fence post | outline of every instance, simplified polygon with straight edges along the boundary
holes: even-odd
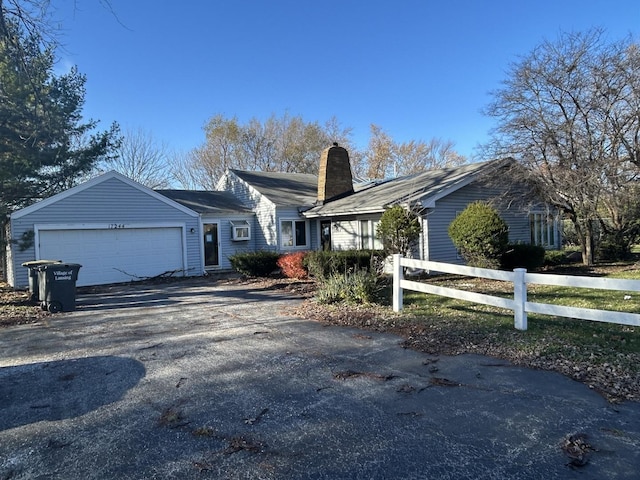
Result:
[[[394,254],[393,257],[393,311],[398,312],[402,310],[403,306],[403,291],[400,284],[403,279],[403,270],[401,264],[401,254]]]
[[[514,278],[513,282],[514,286],[514,325],[517,330],[527,331],[527,313],[525,310],[525,304],[527,300],[527,291],[525,279],[526,269],[518,268],[513,270],[514,274]]]

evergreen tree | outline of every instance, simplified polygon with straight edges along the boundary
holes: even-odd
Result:
[[[419,240],[421,229],[420,223],[417,215],[413,212],[407,210],[399,205],[395,205],[384,212],[377,227],[376,233],[381,239],[383,243],[385,251],[389,254],[394,254],[399,253],[403,255],[407,255]]]
[[[118,128],[115,124],[107,131],[93,134],[97,121],[83,121],[81,113],[85,94],[85,77],[74,68],[69,73],[58,76],[53,74],[54,56],[53,48],[47,46],[36,33],[24,34],[16,22],[4,17],[0,39],[0,214],[4,222],[7,213],[72,186],[78,177],[90,171],[96,161],[109,155],[117,142]]]

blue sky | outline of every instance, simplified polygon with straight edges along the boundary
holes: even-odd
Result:
[[[240,122],[282,114],[300,115],[307,121],[324,122],[334,115],[345,127],[353,127],[353,140],[361,149],[366,146],[371,122],[381,127],[397,141],[441,139],[454,141],[458,152],[471,158],[478,143],[486,142],[493,120],[482,115],[481,110],[490,101],[490,92],[500,87],[510,63],[525,55],[545,39],[556,39],[562,31],[583,31],[593,27],[604,27],[612,41],[630,34],[640,39],[640,2],[636,0],[439,0],[193,0],[182,2],[159,0],[109,0],[117,18],[98,0],[53,0],[54,18],[62,26],[59,71],[74,65],[87,76],[85,117],[100,120],[103,129],[115,120],[125,128],[143,129],[175,151],[188,151],[204,142],[203,124],[214,115],[237,116]]]

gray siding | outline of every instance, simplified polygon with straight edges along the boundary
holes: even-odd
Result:
[[[437,201],[435,208],[429,211],[425,217],[423,232],[425,239],[422,255],[433,261],[463,264],[464,262],[458,255],[456,249],[448,235],[448,227],[452,220],[472,202],[478,200],[489,200],[496,197],[496,192],[476,184],[470,184]],[[499,213],[509,226],[509,241],[514,242],[528,242],[530,238],[528,213],[519,209],[509,209],[504,206],[496,205]]]
[[[310,250],[320,250],[319,223],[319,219],[313,219],[309,220],[310,226],[309,224],[311,237],[310,242]]]
[[[480,185],[472,183],[437,201],[435,207],[424,213],[422,220],[422,237],[412,256],[417,258],[450,263],[463,264],[463,259],[458,257],[457,251],[448,235],[448,227],[452,220],[472,202],[478,200],[492,200],[498,197],[498,191],[488,189]],[[376,215],[348,216],[336,217],[332,219],[332,229],[331,233],[332,249],[338,250],[362,249],[361,241],[360,222],[364,220],[379,221],[382,214]],[[505,205],[496,205],[501,216],[509,226],[509,242],[528,242],[530,238],[530,230],[528,212],[519,208],[509,208]]]
[[[276,233],[277,229],[277,222],[275,225],[276,208],[274,204],[245,182],[232,173],[230,171],[221,181],[218,187],[222,190],[233,193],[239,200],[239,201],[253,210],[256,216],[255,243],[254,245],[256,250],[277,250],[278,246]]]
[[[291,207],[277,207],[275,210],[275,227],[274,231],[277,232],[277,238],[274,238],[274,245],[278,251],[286,252],[298,250],[310,250],[313,240],[314,230],[311,228],[313,223],[300,215],[298,207],[293,206]],[[280,224],[281,220],[287,220],[306,221],[308,226],[307,231],[307,247],[282,248],[280,244]]]
[[[256,250],[278,250],[277,234],[276,207],[269,201],[265,198],[261,198],[259,202],[257,203],[254,211],[256,216],[256,220],[258,225],[257,231],[258,235],[256,239]]]
[[[159,224],[168,223],[185,224],[187,234],[186,237],[187,275],[202,275],[200,239],[198,235],[189,234],[191,227],[196,232],[200,231],[198,217],[189,215],[180,209],[162,201],[147,193],[115,178],[111,178],[64,197],[57,201],[11,221],[12,239],[19,239],[23,233],[33,230],[36,224],[80,224],[103,225],[114,224]],[[27,269],[20,266],[24,262],[35,259],[35,245],[25,250],[13,249],[13,287],[23,287],[28,285]]]
[[[280,221],[286,219],[307,220],[299,214],[299,205],[285,206],[277,206],[266,197],[235,175],[230,172],[218,183],[218,188],[231,192],[243,203],[254,211],[257,225],[255,239],[255,250],[285,251],[302,250],[302,248],[292,249],[282,249],[280,243]],[[318,243],[316,222],[308,221],[309,225],[308,231],[307,246],[303,249],[313,249]]]
[[[219,249],[220,264],[218,270],[231,270],[232,268],[229,258],[235,254],[251,252],[255,251],[257,227],[254,215],[248,215],[230,214],[228,215],[220,215],[213,217],[203,216],[202,221],[203,224],[210,223],[218,223]],[[251,236],[250,240],[236,241],[232,240],[232,221],[244,221],[248,222],[251,228]]]

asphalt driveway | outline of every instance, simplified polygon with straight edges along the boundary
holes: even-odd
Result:
[[[515,367],[506,362],[479,356],[435,357],[401,348],[399,337],[319,324],[285,314],[290,306],[300,300],[294,295],[235,282],[198,279],[163,285],[123,286],[79,294],[77,311],[50,316],[48,323],[0,329],[0,479],[375,479],[636,479],[640,477],[640,404],[610,405],[594,391],[558,374]],[[566,444],[585,453],[572,459],[561,447]]]

